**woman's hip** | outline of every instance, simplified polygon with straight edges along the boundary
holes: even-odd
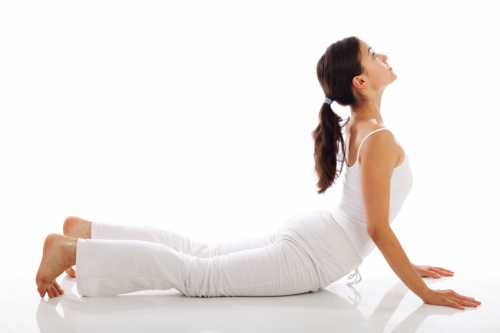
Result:
[[[330,211],[324,210],[318,210],[314,211],[302,212],[293,216],[284,222],[277,232],[278,239],[286,239],[294,243],[308,255],[317,268],[321,286],[324,287],[347,274],[359,265],[362,261],[342,227],[334,219]]]

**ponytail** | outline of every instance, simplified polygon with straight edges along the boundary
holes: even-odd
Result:
[[[314,150],[315,170],[319,178],[317,185],[319,188],[318,193],[321,194],[334,183],[336,178],[340,175],[345,159],[345,146],[344,139],[342,135],[342,128],[345,124],[341,125],[342,118],[332,110],[331,105],[325,102],[321,107],[319,115],[319,124],[312,133],[315,145]],[[337,173],[337,162],[341,160],[341,169]],[[339,150],[342,149],[342,159],[338,160]]]

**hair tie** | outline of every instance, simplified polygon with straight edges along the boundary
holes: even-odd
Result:
[[[325,97],[324,103],[326,103],[330,105],[332,104],[333,100],[328,97]]]

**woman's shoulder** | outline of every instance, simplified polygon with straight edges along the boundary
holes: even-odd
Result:
[[[386,132],[391,133],[388,135],[393,136],[393,134],[391,130],[386,126],[382,123],[376,123],[369,121],[357,121],[357,122],[350,124],[349,127],[350,134],[358,138],[358,141],[375,131],[383,128]]]
[[[368,121],[361,122],[352,123],[353,129],[349,129],[350,133],[353,137],[352,144],[355,148],[355,154],[358,158],[359,163],[362,165],[365,154],[370,151],[382,159],[390,159],[392,156],[400,154],[400,150],[398,147],[397,142],[391,130],[382,123],[376,123]],[[375,133],[377,133],[373,139],[366,142],[369,136]],[[384,130],[377,131],[380,129],[386,129]]]

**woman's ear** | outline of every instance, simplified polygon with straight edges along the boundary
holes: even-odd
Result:
[[[353,76],[352,82],[353,86],[358,89],[363,90],[366,85],[366,80],[363,75],[358,75],[354,77]]]

